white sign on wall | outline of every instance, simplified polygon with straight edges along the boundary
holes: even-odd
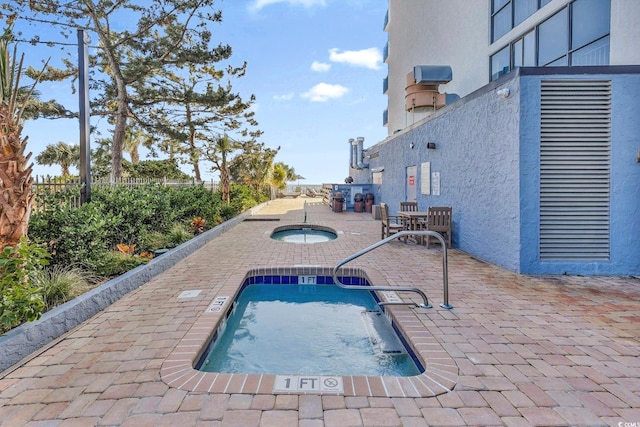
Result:
[[[383,172],[373,172],[373,183],[376,185],[382,185],[382,176]]]
[[[440,178],[440,172],[434,172],[431,174],[432,186],[432,194],[435,196],[439,196],[440,194],[441,183]]]
[[[431,177],[430,168],[430,162],[425,162],[421,164],[421,173],[420,178],[421,176],[420,184],[421,190],[421,194],[426,195],[431,194],[431,188],[430,175]]]

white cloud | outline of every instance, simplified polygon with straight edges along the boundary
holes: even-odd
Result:
[[[345,51],[341,52],[336,48],[329,49],[330,59],[331,61],[339,63],[345,63],[349,65],[368,68],[376,70],[381,68],[382,60],[382,54],[376,47],[355,51]]]
[[[311,66],[311,70],[317,72],[326,72],[330,70],[331,66],[331,64],[323,63],[316,61],[314,61]]]
[[[294,95],[293,91],[289,93],[280,95],[277,95],[273,96],[273,99],[277,101],[287,101],[293,99]]]
[[[285,3],[292,6],[302,6],[308,8],[315,6],[326,6],[326,0],[255,0],[249,7],[250,10],[258,11],[262,9],[267,6],[280,3]]]
[[[337,84],[319,83],[311,88],[308,92],[303,93],[301,96],[304,98],[308,99],[312,102],[325,102],[331,99],[336,99],[341,97],[350,91],[349,89],[343,86]]]

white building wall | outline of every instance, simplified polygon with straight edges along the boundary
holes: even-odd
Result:
[[[387,61],[389,66],[388,113],[388,131],[389,135],[414,123],[425,117],[426,114],[405,112],[405,95],[406,75],[417,65],[447,65],[452,68],[453,81],[440,87],[440,92],[454,93],[463,96],[487,83],[489,78],[488,51],[489,30],[488,23],[488,1],[448,0],[389,0],[389,56]]]
[[[636,0],[611,0],[611,9],[610,65],[640,65],[640,49],[638,42],[640,39],[640,1]]]

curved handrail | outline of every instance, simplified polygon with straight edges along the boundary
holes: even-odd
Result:
[[[434,231],[416,231],[406,230],[394,234],[373,244],[359,251],[339,262],[333,269],[333,279],[337,286],[346,289],[373,290],[384,290],[414,292],[417,293],[423,298],[423,304],[418,305],[423,308],[432,308],[426,295],[421,289],[414,287],[376,286],[350,285],[346,285],[340,282],[337,276],[339,268],[357,258],[393,240],[407,236],[429,236],[436,237],[439,241],[443,249],[443,296],[444,302],[439,306],[446,309],[454,308],[448,303],[448,277],[447,254],[446,244],[442,235]]]

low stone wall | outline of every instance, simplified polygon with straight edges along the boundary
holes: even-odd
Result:
[[[96,288],[70,301],[47,312],[37,321],[26,323],[8,332],[0,338],[0,372],[4,371],[81,323],[157,275],[163,272],[202,247],[210,241],[224,233],[268,204],[268,202],[251,209],[225,222],[154,259],[147,264],[136,268],[103,284]]]

